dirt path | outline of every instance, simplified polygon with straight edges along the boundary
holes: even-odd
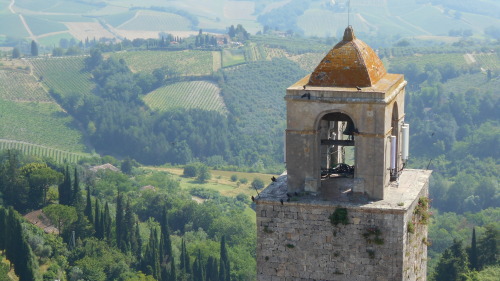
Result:
[[[15,0],[11,0],[11,3],[9,5],[9,10],[12,12],[10,13],[16,14],[13,8],[14,4],[15,4]]]
[[[68,30],[64,30],[66,31],[61,31],[46,33],[39,36],[36,37],[38,38],[42,38],[50,36],[59,34],[68,33]]]

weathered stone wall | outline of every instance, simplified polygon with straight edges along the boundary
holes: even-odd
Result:
[[[257,251],[257,279],[262,281],[291,280],[353,280],[362,281],[385,280],[426,280],[426,264],[427,250],[426,246],[427,228],[424,224],[418,224],[413,234],[408,233],[408,221],[418,220],[413,212],[420,198],[427,195],[427,182],[412,202],[405,202],[404,207],[387,208],[367,207],[367,205],[356,205],[347,203],[319,202],[314,203],[295,201],[281,203],[276,200],[258,200],[256,209],[258,238]],[[328,217],[338,208],[345,208],[347,212],[348,224],[333,225]]]

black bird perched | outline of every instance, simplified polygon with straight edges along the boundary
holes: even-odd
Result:
[[[254,203],[255,201],[255,197],[253,196],[251,196],[251,199]]]
[[[273,176],[272,179],[271,177],[272,182],[276,182],[277,179]]]
[[[302,95],[301,98],[307,98],[309,101],[311,97],[311,94],[310,93],[306,93]]]
[[[303,85],[303,89],[306,89],[306,85]]]
[[[295,194],[293,195],[298,196],[298,193],[296,192],[293,193]]]
[[[288,198],[292,196],[288,193],[286,193],[286,194]]]
[[[356,89],[359,91],[363,90],[358,86],[356,86]]]
[[[281,204],[282,206],[284,202],[283,199],[280,199]]]

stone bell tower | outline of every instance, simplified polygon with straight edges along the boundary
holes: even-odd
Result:
[[[343,39],[329,51],[313,72],[288,88],[285,99],[287,104],[286,157],[287,172],[262,192],[256,201],[257,224],[258,228],[257,267],[257,280],[426,280],[428,197],[428,181],[431,171],[404,169],[409,155],[409,125],[404,122],[404,99],[406,82],[402,74],[389,74],[375,52],[366,44],[355,37],[353,29],[349,26],[345,31]]]

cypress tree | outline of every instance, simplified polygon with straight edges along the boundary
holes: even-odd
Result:
[[[137,248],[135,254],[139,265],[142,259],[142,240],[140,235],[140,231],[139,224],[137,221],[136,225],[135,234],[137,241]],[[160,261],[161,263],[161,260]]]
[[[124,246],[123,251],[131,251],[135,253],[137,249],[137,240],[135,236],[135,218],[130,206],[130,200],[127,200],[127,204],[126,205],[122,228],[123,234]],[[158,243],[155,245],[158,246]]]
[[[37,43],[33,40],[32,39],[31,46],[31,55],[34,56],[38,56],[38,47]]]
[[[78,209],[78,208],[82,208],[83,204],[82,200],[82,196],[79,183],[79,179],[77,171],[77,169],[75,166],[74,173],[74,179],[73,186],[71,194],[71,197],[72,205]]]
[[[185,271],[187,274],[191,274],[192,272],[191,264],[190,260],[190,256],[188,252],[187,253],[187,249],[185,245]]]
[[[120,192],[117,197],[116,216],[115,222],[116,226],[116,245],[120,248],[121,248],[123,237],[123,196]]]
[[[71,180],[68,166],[66,166],[66,169],[63,182],[58,186],[59,196],[59,203],[63,205],[71,205],[71,198],[72,194],[71,189]]]
[[[104,211],[103,228],[105,238],[110,242],[112,237],[112,233],[111,229],[112,225],[112,221],[109,207],[108,202],[106,202]]]
[[[181,246],[180,263],[180,270],[185,272],[185,260],[186,262],[185,254],[186,256],[185,250],[185,246],[184,239],[182,239]]]
[[[204,275],[204,268],[201,256],[201,252],[202,251],[198,250],[198,254],[196,259],[193,265],[193,275],[195,281],[203,281],[205,280]]]
[[[175,260],[173,256],[171,258],[171,266],[169,276],[169,281],[177,281],[176,269],[175,264]]]
[[[171,256],[172,256],[172,248],[171,241],[168,224],[168,220],[166,207],[164,207],[160,223],[161,231],[161,252],[162,256],[161,257],[162,261],[168,262],[169,261]]]
[[[161,280],[160,257],[159,259],[158,237],[156,229],[150,229],[150,235],[148,244],[145,251],[143,259],[143,268],[147,274],[151,274],[157,280]]]
[[[222,236],[221,240],[220,253],[220,261],[219,280],[222,281],[230,281],[230,264],[227,251],[225,240],[225,236]]]
[[[5,250],[6,234],[7,230],[7,220],[6,222],[7,216],[7,210],[1,206],[0,207],[0,251],[3,250]]]
[[[478,260],[477,249],[476,236],[475,227],[473,227],[472,238],[471,242],[471,246],[469,255],[470,269],[473,270],[477,271],[478,269]]]
[[[87,190],[86,201],[86,206],[84,212],[85,215],[88,219],[90,223],[94,223],[94,221],[92,211],[92,205],[90,192],[90,188],[88,185],[86,189]]]
[[[100,205],[98,200],[96,197],[95,202],[95,211],[94,218],[95,218],[94,222],[95,236],[100,239],[102,239],[103,238],[101,226],[101,216]]]

